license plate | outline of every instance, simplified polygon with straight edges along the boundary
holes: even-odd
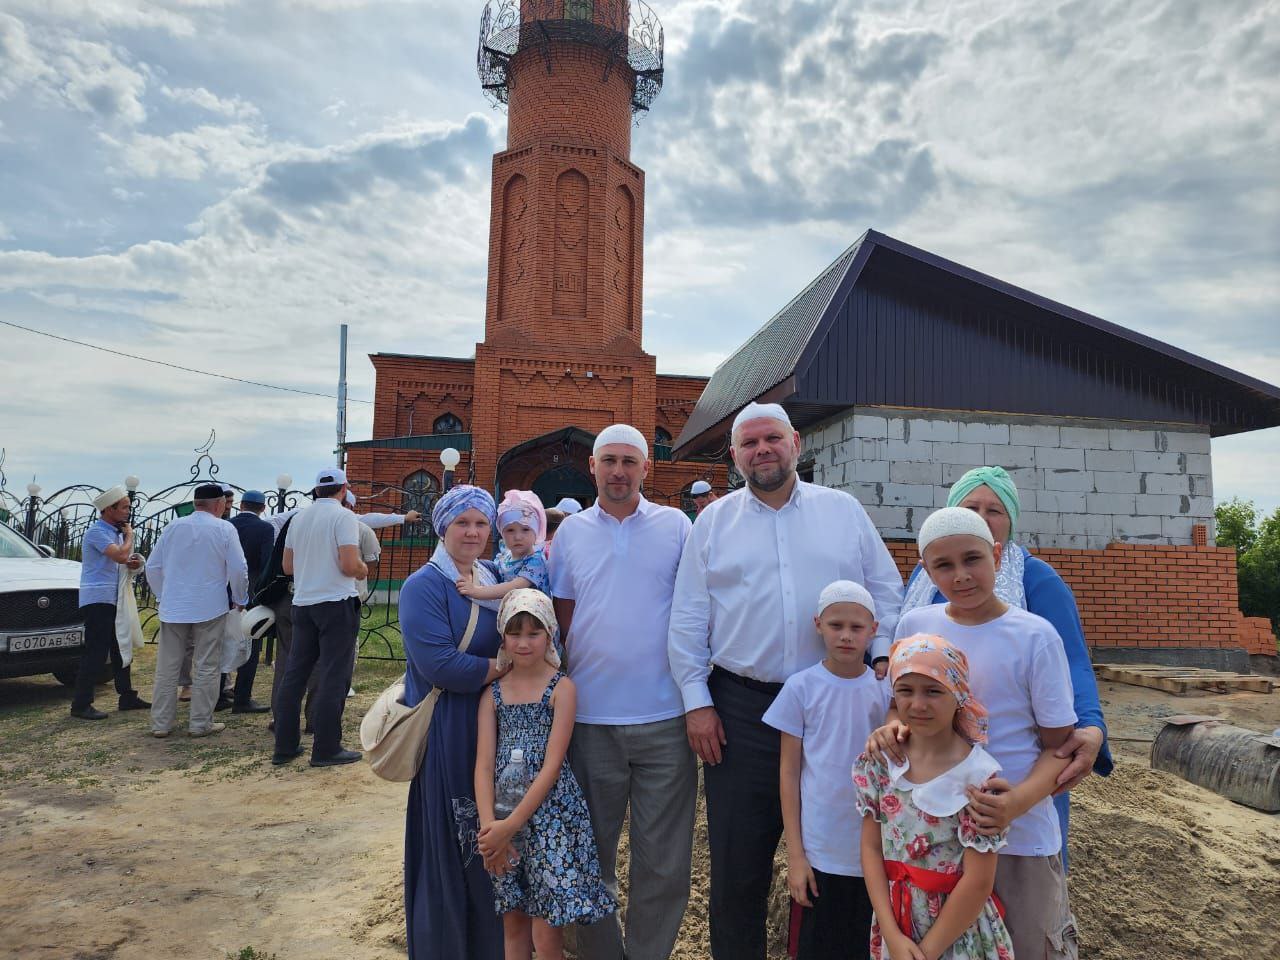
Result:
[[[83,630],[70,630],[66,631],[15,636],[10,636],[8,650],[12,653],[39,651],[78,647],[83,645]]]

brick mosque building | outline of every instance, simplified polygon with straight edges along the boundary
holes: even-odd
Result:
[[[568,495],[588,504],[596,494],[587,463],[595,433],[613,422],[631,423],[650,439],[653,465],[645,490],[651,499],[678,505],[692,482],[701,477],[723,487],[726,468],[710,461],[671,463],[670,450],[708,379],[660,374],[642,342],[645,173],[629,161],[634,115],[647,110],[663,84],[662,25],[641,0],[495,0],[483,11],[478,64],[485,93],[508,110],[507,149],[493,156],[485,336],[472,358],[393,354],[372,354],[376,375],[373,439],[347,444],[347,466],[362,491],[401,487],[407,502],[428,501],[443,485],[440,451],[451,446],[462,454],[457,474],[499,494],[508,489],[533,489],[548,506]]]

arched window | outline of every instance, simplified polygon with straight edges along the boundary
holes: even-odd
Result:
[[[564,0],[564,16],[566,20],[593,20],[593,0]]]
[[[411,510],[419,511],[423,516],[417,524],[405,524],[403,528],[403,536],[407,538],[426,536],[430,528],[429,516],[440,488],[437,479],[426,470],[419,470],[405,477],[402,486],[402,494],[401,513],[406,513]]]
[[[432,430],[433,434],[453,434],[465,432],[465,428],[462,422],[458,417],[451,413],[447,413],[437,418],[434,422]]]
[[[670,446],[673,440],[671,433],[664,428],[659,426],[655,432],[655,444]]]

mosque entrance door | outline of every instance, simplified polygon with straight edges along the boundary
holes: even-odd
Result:
[[[567,427],[524,442],[511,448],[499,458],[496,471],[498,497],[510,489],[533,490],[548,508],[564,497],[571,497],[585,504],[591,503],[596,494],[588,463],[595,435],[577,427]]]

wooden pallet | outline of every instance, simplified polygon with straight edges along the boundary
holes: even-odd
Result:
[[[1171,667],[1145,664],[1114,664],[1098,663],[1093,666],[1098,679],[1156,689],[1175,694],[1182,694],[1192,690],[1207,690],[1220,693],[1244,691],[1263,693],[1271,693],[1275,685],[1271,678],[1198,668]]]

